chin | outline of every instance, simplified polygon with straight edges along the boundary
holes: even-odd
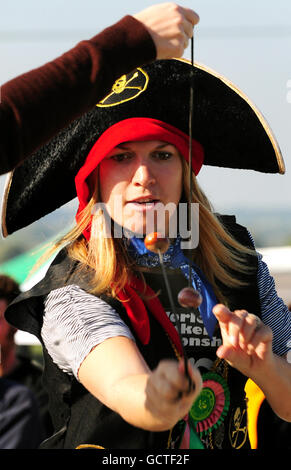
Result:
[[[136,237],[139,238],[143,238],[147,235],[146,231],[143,227],[139,228],[135,228],[133,229],[129,227],[125,226],[124,225],[123,230],[124,236],[128,238]]]

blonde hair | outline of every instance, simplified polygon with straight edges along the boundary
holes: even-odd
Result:
[[[255,251],[243,245],[232,236],[223,225],[214,213],[210,202],[200,187],[194,174],[192,176],[192,194],[191,201],[199,204],[199,243],[194,254],[194,261],[201,269],[213,288],[218,300],[227,303],[227,299],[224,298],[218,286],[218,282],[231,288],[238,288],[246,286],[246,282],[239,279],[232,271],[243,274],[250,274],[253,270],[246,261],[247,255],[256,256]],[[184,188],[187,200],[190,200],[190,192],[188,171],[188,165],[183,158],[182,164],[183,166],[183,172]]]
[[[99,185],[96,177],[96,186],[93,194],[88,204],[80,215],[77,225],[49,249],[40,259],[37,266],[41,264],[62,247],[66,246],[69,256],[73,259],[79,261],[79,269],[92,268],[93,273],[89,290],[92,294],[99,295],[103,293],[115,297],[120,290],[129,282],[134,269],[137,269],[127,253],[122,238],[104,237],[104,231],[112,228],[107,226],[108,218],[104,216],[102,209],[94,210],[95,205],[99,202]],[[191,201],[199,204],[199,244],[195,250],[193,259],[200,268],[211,284],[219,302],[224,302],[228,301],[223,296],[218,286],[219,282],[231,288],[243,287],[246,283],[234,276],[231,271],[239,273],[248,273],[251,269],[245,260],[246,255],[255,255],[254,250],[246,247],[238,242],[230,235],[214,213],[210,203],[198,183],[193,173],[192,182],[192,194]],[[189,202],[189,187],[188,164],[181,156],[183,171],[183,185],[186,198]],[[89,243],[82,233],[91,222],[91,235]]]

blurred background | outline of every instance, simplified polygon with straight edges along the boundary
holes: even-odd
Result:
[[[249,171],[228,170],[204,167],[199,176],[200,184],[210,199],[216,211],[227,214],[236,214],[238,222],[247,226],[253,235],[258,249],[264,256],[276,281],[279,293],[287,304],[291,301],[291,131],[291,2],[284,0],[205,0],[185,1],[181,0],[180,4],[194,9],[200,15],[200,21],[195,31],[195,61],[207,65],[232,81],[254,102],[268,122],[281,148],[286,167],[286,175],[267,175]],[[18,75],[53,59],[75,45],[79,41],[93,36],[125,15],[135,13],[159,1],[149,0],[109,0],[102,2],[95,0],[25,0],[12,0],[1,3],[0,30],[0,85]],[[27,228],[6,239],[0,239],[0,271],[12,275],[21,283],[23,289],[28,288],[35,279],[25,283],[28,272],[43,250],[45,245],[72,226],[77,205],[72,202]],[[2,197],[6,176],[1,176],[0,189]],[[190,47],[185,53],[185,58],[190,58]]]

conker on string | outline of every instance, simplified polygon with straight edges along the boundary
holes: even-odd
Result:
[[[183,307],[191,307],[198,308],[202,302],[203,298],[202,300],[201,294],[198,291],[191,287],[186,287],[182,289],[178,295],[178,300],[179,304]]]
[[[163,237],[161,233],[157,232],[153,232],[153,233],[147,235],[144,240],[145,247],[149,250],[155,253],[160,253],[158,252],[165,253],[169,248],[169,241],[167,237]]]

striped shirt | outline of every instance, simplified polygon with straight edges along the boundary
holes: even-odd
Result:
[[[41,333],[44,343],[49,354],[53,360],[59,367],[63,371],[78,378],[78,372],[80,365],[93,348],[107,339],[118,336],[124,336],[135,340],[126,324],[122,321],[119,315],[111,306],[101,299],[93,295],[86,292],[76,285],[70,285],[51,291],[48,295],[45,301],[44,318]]]
[[[41,333],[46,348],[52,359],[58,366],[63,371],[78,378],[78,370],[83,361],[93,348],[108,338],[124,336],[134,340],[133,336],[126,324],[122,321],[118,313],[104,301],[97,297],[86,292],[76,285],[70,285],[51,291],[45,299],[44,319]],[[258,254],[258,284],[261,306],[261,320],[273,330],[273,352],[280,356],[287,354],[291,340],[291,313],[281,298],[277,294],[274,280],[270,275],[268,267],[262,260],[262,255]]]

